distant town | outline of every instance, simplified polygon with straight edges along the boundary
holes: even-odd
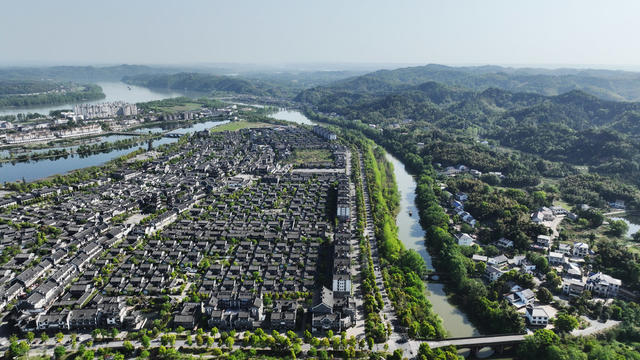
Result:
[[[136,105],[122,102],[113,102],[109,103],[75,105],[73,111],[60,111],[58,115],[38,117],[25,122],[0,121],[0,146],[7,146],[24,145],[34,143],[42,143],[76,137],[95,136],[111,132],[124,131],[158,121],[190,120],[223,116],[231,117],[236,110],[237,106],[231,105],[226,108],[214,109],[203,108],[196,111],[184,111],[173,113],[157,114],[152,111],[146,112],[139,111]]]

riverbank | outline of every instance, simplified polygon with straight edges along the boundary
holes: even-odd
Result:
[[[400,200],[395,219],[399,238],[405,248],[416,251],[422,258],[426,264],[428,270],[434,270],[431,256],[427,250],[425,241],[426,237],[425,231],[420,223],[419,211],[416,205],[416,179],[409,172],[409,168],[388,151],[385,155],[393,166],[393,172],[400,196]],[[478,336],[479,332],[462,310],[452,303],[444,290],[444,284],[426,282],[426,296],[432,307],[434,313],[440,316],[448,335],[454,337]],[[315,125],[316,123],[301,112],[296,110],[281,109],[270,116],[278,120],[290,121],[307,125]]]
[[[420,254],[425,262],[428,271],[434,271],[432,259],[426,247],[426,234],[419,221],[419,211],[416,205],[416,178],[407,171],[405,165],[390,153],[386,153],[386,158],[393,166],[394,175],[400,195],[400,201],[398,214],[396,220],[398,227],[398,235],[405,248],[414,250]],[[428,281],[426,285],[427,297],[431,304],[434,312],[442,318],[444,327],[451,337],[467,337],[480,335],[480,333],[468,318],[466,314],[451,302],[445,291],[443,283]]]
[[[132,138],[133,143],[123,149],[111,148],[101,152],[98,146],[93,151],[89,151],[87,156],[77,156],[80,154],[69,154],[65,156],[42,159],[35,161],[10,163],[12,162],[4,162],[0,168],[0,183],[6,183],[20,181],[30,182],[60,175],[72,171],[94,166],[99,166],[104,164],[109,161],[127,154],[142,143],[146,143],[152,138],[151,146],[155,147],[176,142],[179,138],[170,138],[164,137],[160,138],[158,132],[147,136],[143,133],[142,137]],[[218,121],[208,120],[209,121],[189,123],[190,126],[176,129],[167,132],[167,134],[173,134],[182,135],[211,128],[228,123],[227,119]]]
[[[384,149],[378,147],[372,148],[370,145],[365,153],[365,170],[367,175],[374,212],[374,224],[383,261],[383,266],[382,270],[386,288],[396,311],[400,324],[407,329],[407,333],[411,338],[426,339],[442,339],[448,335],[438,314],[434,312],[431,303],[427,298],[423,278],[426,273],[426,264],[416,251],[410,249],[406,249],[398,237],[398,228],[396,224],[396,215],[399,204],[399,196],[393,170],[393,165],[386,161]]]

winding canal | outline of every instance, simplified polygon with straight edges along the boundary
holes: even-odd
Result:
[[[399,237],[406,248],[415,250],[423,257],[429,270],[433,270],[432,259],[425,246],[425,233],[419,222],[418,210],[415,204],[415,196],[416,182],[414,177],[407,172],[403,163],[388,153],[385,158],[393,164],[395,178],[400,194],[400,209],[396,221]],[[442,318],[444,326],[449,333],[450,337],[468,337],[480,334],[463,312],[449,302],[444,290],[444,284],[428,282],[427,287],[429,293],[428,298],[432,305],[434,311]]]

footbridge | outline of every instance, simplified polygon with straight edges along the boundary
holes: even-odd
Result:
[[[432,348],[438,348],[452,345],[460,349],[470,349],[474,353],[485,347],[490,347],[500,354],[504,348],[510,346],[517,345],[525,340],[525,334],[506,334],[504,335],[496,335],[480,336],[456,338],[450,338],[441,340],[427,341],[425,342]]]

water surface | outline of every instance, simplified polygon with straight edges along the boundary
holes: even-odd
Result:
[[[53,110],[72,109],[75,104],[81,104],[86,103],[93,104],[117,101],[123,101],[129,103],[134,103],[151,101],[182,96],[195,96],[195,93],[183,92],[179,92],[171,90],[155,89],[150,89],[138,86],[128,85],[122,82],[98,82],[97,85],[101,86],[106,97],[102,99],[91,101],[82,101],[56,105],[45,105],[30,107],[26,107],[6,109],[0,109],[0,115],[15,115],[19,113],[37,113],[47,115]]]
[[[400,194],[399,212],[396,221],[399,237],[406,248],[415,250],[423,257],[429,270],[433,270],[432,259],[425,246],[425,233],[419,222],[418,210],[415,204],[415,190],[417,184],[413,176],[407,172],[404,165],[397,159],[387,152],[386,157],[393,165],[395,178]],[[448,301],[443,284],[428,282],[427,289],[430,293],[428,298],[432,305],[434,311],[442,318],[444,327],[449,333],[450,337],[468,337],[480,334],[462,311]]]

